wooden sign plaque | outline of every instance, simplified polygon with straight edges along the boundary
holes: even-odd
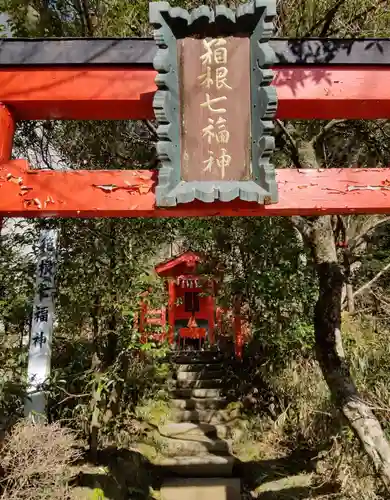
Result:
[[[158,73],[156,80],[157,88],[153,104],[158,126],[157,153],[161,164],[156,192],[157,205],[163,207],[200,200],[204,202],[242,200],[266,204],[278,202],[274,167],[269,160],[274,148],[272,117],[276,114],[277,102],[276,91],[271,85],[273,74],[269,68],[274,61],[275,54],[268,43],[276,13],[275,0],[256,0],[240,6],[235,10],[220,5],[213,10],[204,5],[190,12],[180,8],[171,8],[167,2],[150,3],[150,21],[155,28],[154,37],[159,49],[154,59],[154,66]]]

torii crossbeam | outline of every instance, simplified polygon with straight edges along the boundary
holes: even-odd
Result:
[[[152,63],[157,48],[151,39],[131,39],[33,40],[3,39],[0,44],[0,217],[42,217],[49,216],[72,217],[152,217],[213,216],[314,215],[344,213],[390,213],[390,169],[341,169],[303,170],[279,168],[276,175],[279,192],[279,202],[267,205],[239,200],[208,203],[197,201],[170,207],[156,207],[155,192],[158,172],[147,170],[68,171],[64,172],[31,170],[25,160],[10,160],[15,127],[18,120],[63,119],[153,119],[152,101],[156,91],[155,74]],[[389,39],[351,40],[291,40],[271,39],[277,58],[274,82],[278,96],[278,117],[285,119],[365,119],[386,118],[390,116],[390,43]]]

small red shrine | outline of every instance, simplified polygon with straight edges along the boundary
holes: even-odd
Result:
[[[233,310],[216,307],[217,279],[200,274],[199,266],[203,259],[199,254],[188,251],[180,255],[157,265],[154,270],[165,282],[168,292],[168,306],[160,309],[149,309],[145,297],[141,300],[140,311],[139,330],[142,335],[142,341],[146,342],[148,338],[158,341],[168,340],[171,345],[179,349],[189,347],[199,349],[218,345],[222,334],[230,335],[235,344],[235,353],[237,357],[242,358],[243,338],[243,323],[240,313],[240,309],[235,306]],[[160,333],[147,333],[146,325],[153,325],[161,327]],[[229,325],[226,330],[226,321]]]

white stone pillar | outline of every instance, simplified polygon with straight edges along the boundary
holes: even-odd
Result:
[[[45,418],[47,409],[47,394],[42,387],[49,377],[51,370],[51,354],[54,320],[55,279],[57,259],[58,229],[42,229],[40,234],[38,254],[35,295],[33,309],[32,325],[29,346],[27,377],[28,383],[27,397],[25,403],[25,416],[33,418]]]

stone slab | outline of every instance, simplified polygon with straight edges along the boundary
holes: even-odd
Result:
[[[172,389],[170,392],[171,396],[176,399],[189,398],[217,398],[221,397],[221,393],[222,393],[221,389]]]
[[[214,410],[223,408],[227,406],[227,398],[193,398],[191,399],[172,399],[170,402],[172,408],[184,410]]]
[[[209,453],[220,455],[229,455],[230,453],[229,447],[226,441],[218,439],[210,439],[206,435],[201,436],[193,436],[189,439],[183,439],[160,437],[159,442],[162,447],[162,454],[167,457],[192,456],[197,456]]]
[[[235,478],[197,478],[191,479],[187,478],[179,479],[167,480],[163,485],[161,489],[161,499],[164,500],[235,500],[240,500],[240,480]]]
[[[211,371],[205,370],[201,371],[177,370],[177,380],[187,381],[208,380],[217,380],[219,385],[221,379],[224,377],[225,372],[222,370],[215,370]]]
[[[177,389],[196,389],[200,388],[205,389],[215,389],[220,388],[223,384],[222,379],[199,379],[197,380],[177,379],[175,385]]]
[[[224,368],[223,364],[219,363],[206,364],[204,363],[202,364],[177,364],[176,369],[177,367],[177,372],[196,372],[209,371],[207,372],[214,371],[219,371],[224,369]]]
[[[226,424],[236,419],[241,415],[239,409],[230,411],[224,410],[177,410],[173,410],[171,417],[174,422],[190,422],[197,423],[220,424]]]
[[[173,437],[183,439],[187,439],[190,437],[203,437],[210,433],[216,432],[216,427],[213,425],[205,424],[183,423],[169,423],[159,427],[160,434],[169,437]]]
[[[235,460],[234,457],[228,456],[221,456],[209,454],[193,456],[183,456],[168,458],[161,458],[154,464],[165,469],[165,475],[172,474],[184,477],[196,477],[201,478],[206,477],[231,477]]]
[[[232,433],[228,426],[221,424],[214,425],[212,424],[200,424],[188,422],[174,423],[171,422],[159,427],[159,431],[162,436],[173,437],[178,439],[195,440],[204,439],[207,441],[216,437],[223,439],[228,439]]]

